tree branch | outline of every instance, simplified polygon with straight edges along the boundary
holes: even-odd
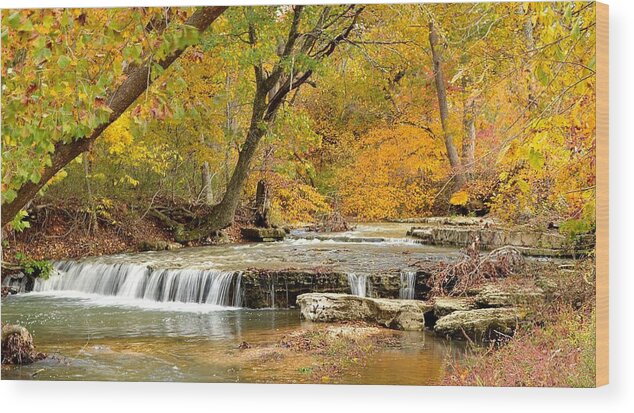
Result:
[[[51,165],[45,168],[41,175],[40,183],[27,182],[17,192],[17,196],[11,203],[2,205],[1,217],[3,226],[12,220],[15,216],[30,200],[34,198],[42,187],[58,172],[65,166],[79,155],[87,150],[108,126],[118,119],[129,106],[143,93],[152,82],[148,77],[153,60],[149,59],[143,65],[132,70],[126,79],[107,100],[112,111],[108,121],[95,128],[89,135],[70,142],[58,142],[55,146],[55,150],[51,156]],[[185,24],[193,27],[202,32],[226,10],[225,6],[201,7],[189,17]],[[176,50],[158,63],[166,70],[188,47],[184,47]]]

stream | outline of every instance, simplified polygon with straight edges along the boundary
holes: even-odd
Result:
[[[38,350],[50,355],[47,359],[25,366],[3,366],[2,379],[221,382],[292,383],[310,382],[308,355],[298,354],[281,362],[262,363],[245,356],[238,348],[243,341],[258,347],[275,346],[283,336],[299,329],[318,328],[313,324],[301,320],[298,309],[247,309],[241,307],[239,273],[247,269],[323,268],[346,273],[353,293],[365,296],[365,287],[358,282],[367,274],[395,268],[403,269],[401,298],[412,298],[415,288],[409,268],[418,260],[446,258],[458,254],[455,249],[421,245],[404,236],[410,224],[364,224],[349,232],[333,234],[315,234],[295,231],[284,241],[266,244],[245,244],[188,248],[177,250],[85,258],[79,262],[55,262],[60,274],[36,283],[34,291],[7,297],[2,301],[2,323],[18,323],[32,331]],[[366,362],[346,369],[334,382],[352,384],[395,384],[426,385],[438,383],[444,373],[445,358],[450,354],[460,356],[460,346],[437,338],[429,332],[394,332],[394,344],[373,353]]]

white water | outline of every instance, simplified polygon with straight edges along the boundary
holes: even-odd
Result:
[[[109,264],[89,262],[60,262],[54,264],[58,274],[51,275],[47,280],[37,279],[33,291],[39,293],[60,292],[67,296],[77,292],[78,297],[109,297],[109,301],[115,303],[130,304],[131,300],[149,303],[171,303],[206,304],[212,306],[232,306],[237,307],[241,305],[240,273],[227,271],[190,269],[151,269],[145,266],[130,264]]]
[[[415,299],[415,293],[416,271],[401,271],[400,275],[401,287],[399,293],[399,298],[404,299]]]
[[[422,245],[421,241],[417,239],[405,238],[362,237],[346,236],[319,235],[305,234],[303,233],[299,235],[295,235],[282,242],[292,245],[325,245],[354,243],[359,244],[373,244],[378,246],[401,245]]]
[[[367,292],[367,275],[363,274],[348,273],[347,275],[351,290],[352,294],[358,296],[365,297]]]

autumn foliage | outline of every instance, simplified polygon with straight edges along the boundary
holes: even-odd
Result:
[[[333,211],[358,220],[378,220],[448,213],[492,214],[511,222],[575,221],[585,228],[593,227],[595,187],[595,12],[593,3],[513,3],[373,5],[360,9],[309,5],[299,14],[292,6],[230,7],[205,33],[194,32],[183,23],[195,8],[7,10],[2,16],[2,203],[8,206],[27,182],[39,182],[58,144],[79,140],[109,117],[107,96],[135,65],[149,58],[156,60],[183,45],[192,45],[168,70],[152,65],[152,85],[88,150],[87,154],[66,165],[38,194],[52,199],[77,198],[93,210],[105,202],[122,202],[141,212],[165,197],[191,204],[220,202],[229,184],[239,153],[249,132],[256,85],[254,66],[270,72],[276,64],[287,75],[310,72],[310,81],[289,93],[273,119],[265,125],[240,203],[245,208],[253,201],[256,181],[264,177],[272,182],[275,214],[280,222],[312,222]],[[338,14],[354,23],[335,52],[318,60],[316,51],[300,49],[285,57],[281,49],[297,15],[300,42],[321,19]],[[437,32],[449,115],[442,125],[429,40],[429,23]],[[445,139],[448,134],[460,158],[459,167],[450,167]],[[24,229],[30,207],[40,202],[38,197],[13,222],[14,229]],[[249,47],[249,33],[267,33]],[[454,187],[458,175],[466,177],[463,187]]]

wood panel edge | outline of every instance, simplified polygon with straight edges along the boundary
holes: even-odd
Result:
[[[596,270],[596,387],[609,384],[609,216],[609,8],[607,4],[596,2],[596,69],[596,161]]]

